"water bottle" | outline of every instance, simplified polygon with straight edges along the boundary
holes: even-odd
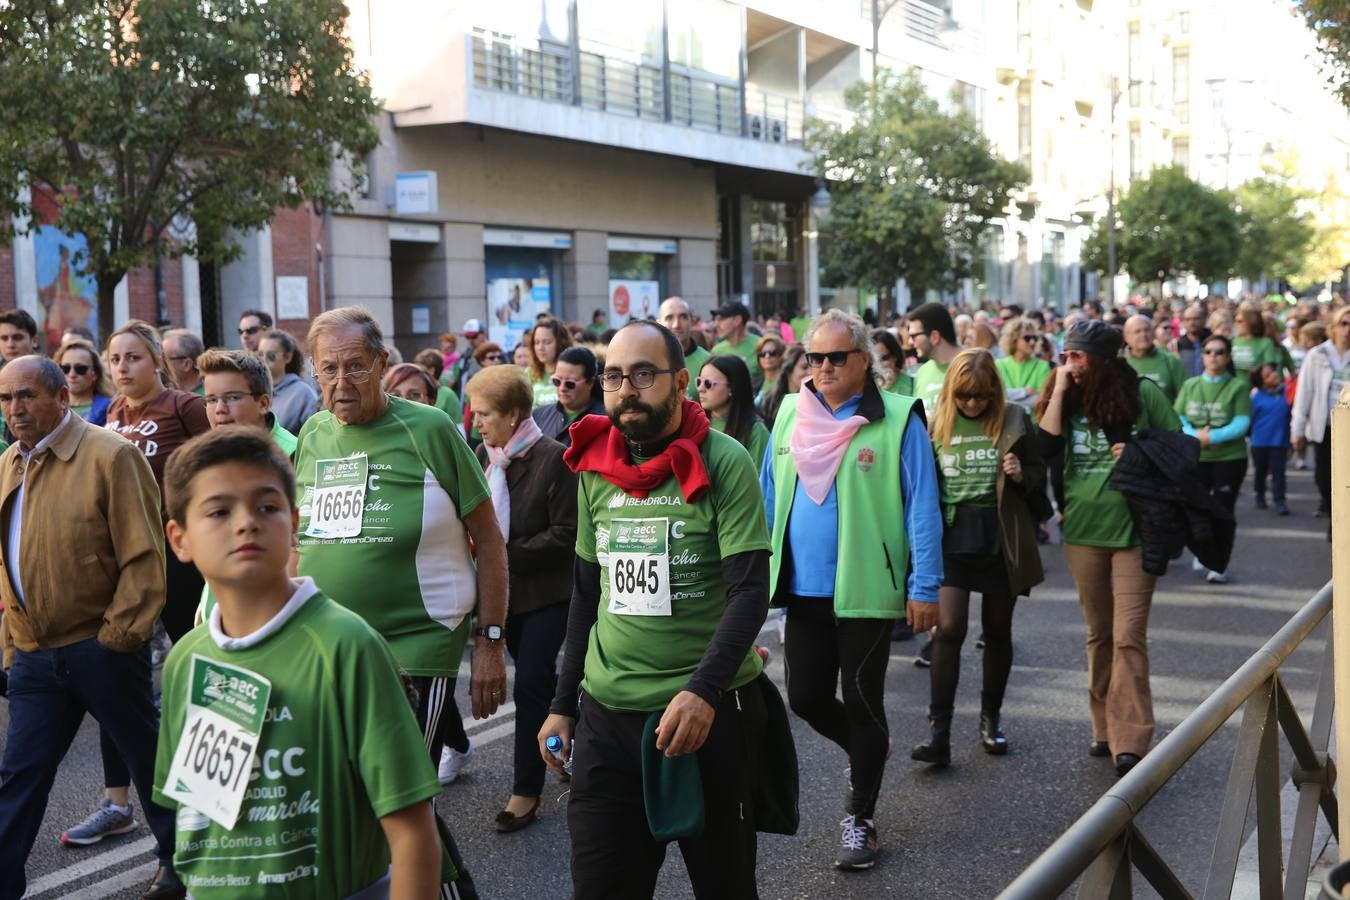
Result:
[[[556,735],[550,735],[546,740],[545,745],[547,750],[558,760],[563,761],[563,750],[564,744],[562,738]],[[564,772],[570,775],[572,771],[572,761],[569,755],[563,766]]]

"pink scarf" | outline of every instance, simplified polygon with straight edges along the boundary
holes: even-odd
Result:
[[[844,420],[837,420],[816,395],[811,381],[803,381],[798,395],[797,414],[790,440],[790,450],[797,468],[798,476],[810,498],[818,505],[824,502],[834,481],[845,451],[858,429],[869,423],[866,418],[856,414]]]
[[[531,416],[526,415],[520,423],[504,448],[483,443],[489,462],[487,477],[495,514],[504,539],[509,540],[511,507],[505,472],[512,460],[526,453],[543,435],[537,424]]]

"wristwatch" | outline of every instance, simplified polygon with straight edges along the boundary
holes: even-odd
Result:
[[[502,640],[504,634],[503,629],[500,625],[485,625],[475,629],[475,635],[483,637],[489,641],[495,642]]]

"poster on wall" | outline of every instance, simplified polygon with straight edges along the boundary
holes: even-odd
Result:
[[[40,336],[48,353],[59,347],[61,336],[66,329],[75,326],[86,327],[98,335],[96,280],[90,275],[79,274],[71,261],[86,249],[86,238],[82,235],[69,236],[52,226],[37,227],[34,237],[36,275],[39,303],[37,319]]]
[[[659,308],[660,285],[658,281],[634,280],[609,280],[609,326],[615,328],[621,327],[631,319],[655,319]]]
[[[528,278],[498,278],[487,281],[487,295],[489,315],[488,339],[500,345],[508,355],[520,340],[523,334],[533,327],[537,314],[551,312],[551,293],[549,279],[540,277]]]

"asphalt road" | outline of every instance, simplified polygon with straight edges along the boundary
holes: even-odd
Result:
[[[842,874],[833,869],[845,788],[845,756],[799,721],[793,722],[802,774],[802,830],[794,837],[764,836],[760,842],[759,881],[763,898],[989,897],[1007,884],[1115,780],[1109,760],[1089,758],[1082,618],[1059,546],[1044,547],[1048,581],[1019,606],[1015,622],[1016,660],[1003,716],[1013,752],[1002,759],[981,753],[976,738],[979,673],[972,632],[963,661],[952,768],[937,772],[910,762],[907,749],[924,736],[929,673],[911,665],[917,643],[893,643],[886,705],[895,746],[877,814],[884,855],[870,873]],[[1159,739],[1269,637],[1330,577],[1326,520],[1311,517],[1316,497],[1310,474],[1290,471],[1292,517],[1253,510],[1249,488],[1239,502],[1240,525],[1230,585],[1208,586],[1183,559],[1159,585],[1149,628]],[[565,786],[550,781],[540,822],[511,836],[494,834],[491,822],[510,790],[511,720],[509,714],[472,728],[477,750],[458,782],[445,789],[438,801],[486,898],[569,897]],[[66,850],[56,840],[62,828],[83,818],[100,793],[97,729],[87,721],[64,763],[27,871],[41,898],[137,897],[154,868],[146,829],[81,850]],[[1204,877],[1237,727],[1234,719],[1161,794],[1140,819],[1144,832],[1195,891]],[[1306,718],[1316,684],[1325,627],[1287,663],[1285,678]],[[671,848],[657,893],[662,899],[691,897],[677,848]],[[776,635],[765,642],[776,652],[769,673],[783,683]],[[461,682],[460,708],[468,708]],[[0,726],[8,721],[0,700]]]

